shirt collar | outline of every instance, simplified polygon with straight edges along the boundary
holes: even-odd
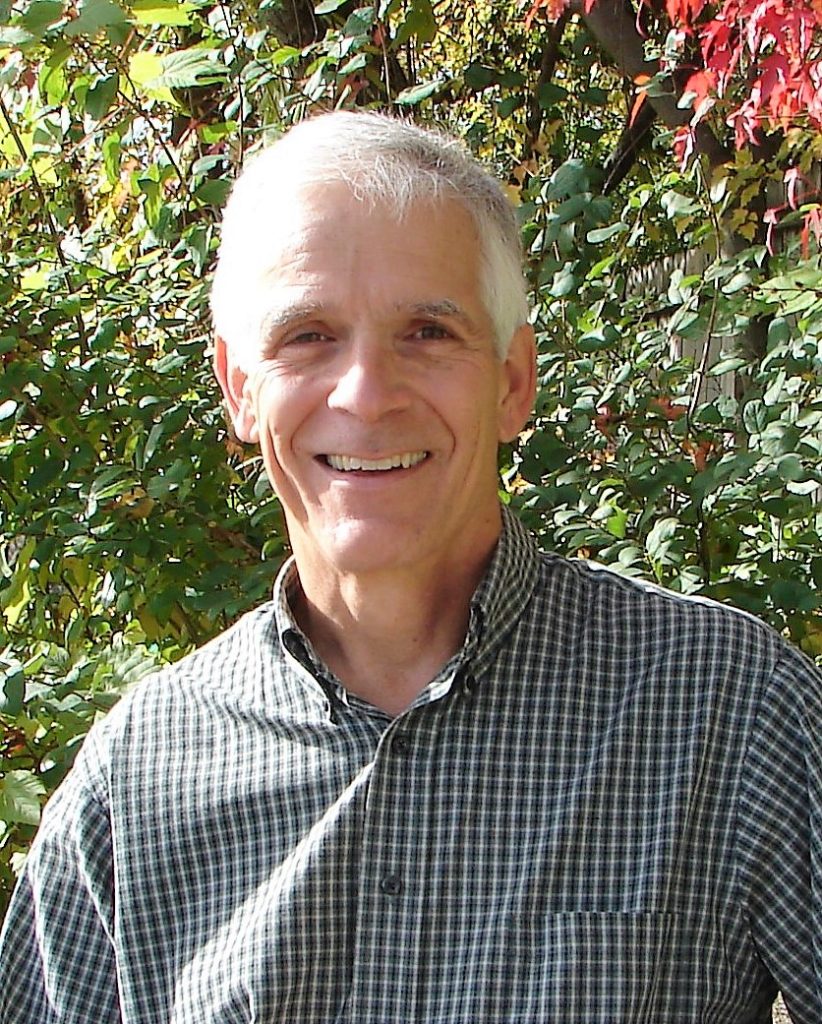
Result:
[[[506,506],[502,506],[502,528],[499,540],[489,565],[471,600],[469,626],[464,645],[447,667],[451,672],[455,663],[469,663],[474,677],[488,664],[499,645],[515,624],[531,597],[539,574],[539,550],[535,540],[518,519]],[[291,610],[291,603],[299,587],[299,575],[293,555],[282,567],[275,582],[273,594],[275,622],[282,649],[316,679],[328,684],[336,682],[327,668],[316,655],[310,642],[298,626]]]
[[[515,624],[532,596],[539,574],[540,554],[536,541],[519,520],[506,506],[502,506],[502,529],[499,541],[487,570],[472,599],[468,640],[473,642],[472,660],[474,673],[478,673],[491,658],[499,645]]]

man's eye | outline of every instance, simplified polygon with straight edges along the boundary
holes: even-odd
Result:
[[[319,331],[302,331],[286,338],[284,343],[287,345],[298,345],[311,344],[321,342],[326,342],[330,340],[330,336]]]
[[[450,333],[447,328],[440,324],[435,323],[431,323],[420,326],[413,332],[412,337],[417,340],[441,340],[449,337]]]

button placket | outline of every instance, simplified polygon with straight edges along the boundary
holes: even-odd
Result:
[[[426,795],[420,797],[410,773],[417,760],[420,738],[414,713],[401,715],[388,725],[373,765],[362,835],[362,851],[350,1005],[350,1020],[384,1020],[374,1010],[384,1012],[389,1003],[398,1016],[412,1001],[421,953],[419,949],[421,907],[424,902],[422,889],[410,881],[418,878],[420,866],[415,842],[413,863],[409,858],[408,844],[402,841],[402,833],[427,832],[423,825],[428,799]]]

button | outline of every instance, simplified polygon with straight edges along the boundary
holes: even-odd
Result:
[[[289,654],[303,665],[307,659],[307,654],[304,643],[295,629],[287,629],[282,636],[282,642]]]
[[[476,688],[476,677],[469,671],[465,673],[462,679],[462,684],[463,692],[467,695],[472,695]]]
[[[380,887],[383,893],[390,896],[395,896],[399,895],[402,889],[402,884],[400,878],[396,875],[385,875],[380,882]]]
[[[401,734],[395,737],[392,743],[392,751],[398,755],[402,756],[406,756],[410,754],[412,747],[411,743],[407,737]]]

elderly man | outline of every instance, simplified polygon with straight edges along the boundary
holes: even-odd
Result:
[[[213,297],[216,371],[238,436],[258,445],[286,515],[293,555],[276,582],[273,599],[202,650],[134,690],[90,735],[71,775],[48,807],[7,921],[0,982],[0,1020],[6,1024],[165,1024],[561,1022],[565,1024],[765,1024],[780,988],[796,1024],[822,1021],[819,679],[811,665],[754,618],[705,601],[689,600],[585,564],[544,554],[497,499],[496,448],[523,428],[534,393],[534,359],[514,217],[497,185],[451,140],[377,115],[339,113],[302,124],[256,160],[236,185],[226,211]]]

